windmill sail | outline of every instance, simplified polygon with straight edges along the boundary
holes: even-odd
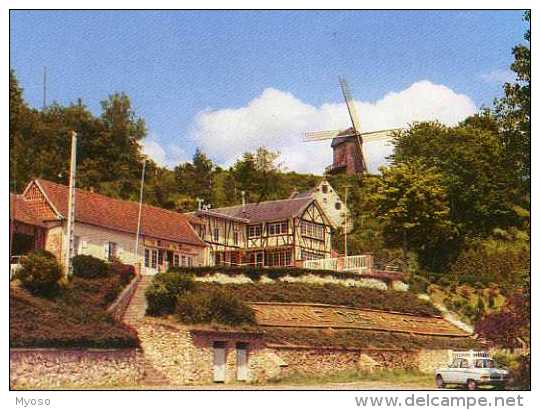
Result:
[[[354,133],[356,137],[356,141],[358,150],[360,151],[360,155],[362,164],[362,169],[358,172],[363,173],[367,172],[367,158],[362,145],[362,138],[360,134],[360,125],[357,112],[351,92],[347,82],[345,79],[340,77],[339,80],[342,92],[346,103],[353,127]]]

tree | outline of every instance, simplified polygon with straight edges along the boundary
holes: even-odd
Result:
[[[375,216],[381,219],[383,226],[383,236],[387,245],[401,247],[404,255],[408,255],[410,250],[420,253],[426,252],[440,243],[450,241],[455,234],[455,228],[450,219],[450,211],[442,174],[434,167],[428,167],[419,161],[398,163],[388,168],[381,168],[382,174],[373,194],[372,199],[374,203]]]
[[[531,73],[530,56],[530,28],[523,36],[527,43],[518,45],[513,48],[514,61],[511,66],[512,71],[516,74],[516,81],[512,83],[505,83],[504,88],[505,96],[495,102],[495,114],[499,122],[501,129],[500,137],[504,147],[505,159],[507,169],[513,171],[525,194],[529,194],[530,172],[531,130],[530,125],[531,111],[530,90]],[[530,23],[530,11],[525,11],[524,20]]]
[[[451,219],[459,230],[460,235],[489,235],[495,228],[511,226],[520,223],[514,208],[517,192],[507,169],[498,165],[503,164],[503,148],[498,136],[494,129],[494,121],[489,112],[469,118],[456,127],[448,127],[436,122],[417,123],[397,135],[394,142],[395,149],[391,159],[394,164],[418,160],[430,167],[436,167],[441,174],[441,181],[447,192]]]

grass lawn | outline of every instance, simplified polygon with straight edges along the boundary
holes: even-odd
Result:
[[[362,371],[344,371],[327,374],[309,375],[302,373],[291,373],[281,378],[271,381],[272,384],[281,385],[279,384],[290,385],[322,385],[332,383],[378,382],[395,385],[414,385],[419,387],[434,388],[434,378],[432,374],[422,373],[416,370],[397,370],[377,370],[372,372]]]

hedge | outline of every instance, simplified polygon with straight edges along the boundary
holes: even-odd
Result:
[[[359,277],[358,273],[342,271],[308,269],[295,267],[274,267],[270,268],[256,267],[213,266],[211,267],[179,267],[171,268],[168,272],[174,272],[193,275],[197,277],[205,277],[217,273],[221,273],[230,276],[244,275],[254,281],[258,281],[263,276],[276,280],[286,276],[297,277],[308,275],[314,275],[320,277],[331,276],[337,279],[348,279],[371,278],[383,280],[400,280],[402,275],[398,272],[388,272],[378,271],[372,274],[363,274]]]

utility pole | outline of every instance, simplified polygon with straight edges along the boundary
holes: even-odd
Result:
[[[47,95],[46,96],[47,91],[47,68],[48,67],[44,66],[43,81],[43,110],[45,110],[47,103],[47,99],[46,101]]]
[[[76,178],[77,143],[77,134],[75,131],[71,131],[71,156],[69,180],[68,214],[66,241],[66,253],[65,258],[66,276],[71,276],[72,272],[72,263],[71,259],[74,252],[74,233],[75,211],[75,202],[76,196],[75,192]]]
[[[344,234],[344,254],[346,258],[348,255],[348,216],[349,218],[348,212],[345,213]],[[345,187],[345,202],[344,200],[345,206],[345,210],[348,210],[348,194],[350,186],[348,185],[346,186]]]
[[[137,264],[139,268],[139,274],[140,274],[142,266],[143,265],[139,263],[138,259],[139,241],[141,224],[142,210],[143,194],[145,175],[146,161],[146,157],[143,160],[143,165],[141,178],[140,191],[139,203],[138,218],[136,235],[135,250],[135,264]]]

